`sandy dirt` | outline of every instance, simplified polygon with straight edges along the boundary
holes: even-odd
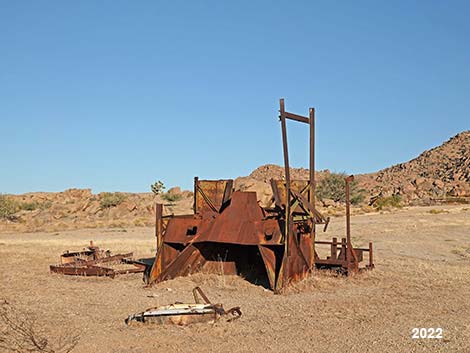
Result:
[[[196,275],[165,282],[145,289],[141,273],[111,278],[66,277],[49,273],[48,265],[58,262],[59,254],[66,249],[80,249],[93,239],[98,246],[117,252],[133,251],[137,257],[147,257],[155,255],[153,228],[113,229],[93,229],[47,233],[18,233],[0,234],[0,295],[28,314],[52,337],[74,332],[80,335],[80,341],[73,352],[203,352],[207,351],[274,352],[470,352],[470,209],[460,206],[405,208],[390,214],[372,214],[356,216],[351,220],[355,246],[365,246],[371,239],[376,249],[376,270],[347,278],[324,272],[315,272],[308,278],[292,286],[281,296],[236,276]],[[187,327],[165,326],[141,327],[127,327],[123,320],[130,314],[155,306],[179,301],[188,302],[192,300],[191,289],[200,285],[212,301],[224,303],[225,308],[240,306],[244,315],[240,319],[229,323],[221,321],[215,324],[197,324]],[[414,327],[443,328],[443,339],[411,339]],[[344,233],[344,218],[334,218],[327,233],[320,234],[320,238],[342,237]]]

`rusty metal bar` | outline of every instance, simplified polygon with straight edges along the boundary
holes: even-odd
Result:
[[[193,200],[193,209],[195,215],[198,212],[197,207],[197,203],[196,199],[198,190],[198,176],[194,177],[194,183]]]
[[[222,201],[222,205],[223,205],[227,202],[228,202],[231,197],[233,188],[233,180],[230,179],[227,183],[225,187],[223,199]]]
[[[211,304],[210,300],[208,298],[199,286],[193,289],[193,296],[195,300],[195,303],[200,303],[200,302],[198,299],[197,293],[198,294],[202,297],[203,301],[204,299],[205,304]]]
[[[351,254],[355,265],[353,266],[357,267],[358,264],[357,257],[353,248],[351,240],[350,219],[350,184],[354,179],[354,177],[355,176],[351,175],[345,178],[345,194],[346,202],[346,227],[347,247],[348,249],[347,254],[346,261],[347,259],[349,265],[349,254]]]
[[[330,257],[331,259],[335,259],[336,261],[337,255],[337,239],[338,238],[334,237],[332,243],[331,241]]]
[[[163,205],[157,202],[156,207],[156,239],[157,245],[156,243],[157,250],[158,252],[163,242],[163,236],[162,232],[163,224]]]
[[[330,245],[334,243],[333,241],[315,241],[315,244]]]
[[[350,187],[349,183],[355,178],[351,175],[349,177],[345,178],[345,192],[346,212],[346,236],[348,247],[352,246],[351,245],[350,230]]]
[[[300,122],[306,123],[309,124],[309,119],[306,117],[295,114],[288,112],[284,112],[284,114],[285,118],[286,118]]]
[[[315,208],[315,200],[314,196],[315,188],[315,157],[314,153],[315,153],[314,149],[315,143],[314,121],[315,117],[315,112],[314,108],[310,108],[309,113],[310,140],[310,159],[309,163],[310,183],[310,196],[309,200],[311,205]]]
[[[348,260],[347,247],[347,242],[346,238],[342,238],[341,241],[341,252],[342,256],[346,259],[346,261]]]
[[[309,108],[309,125],[310,135],[309,168],[309,201],[313,209],[315,209],[315,132],[314,128],[315,120],[315,112],[314,108]],[[312,241],[312,253],[315,253],[315,246],[316,226],[315,222],[312,222],[312,226],[310,234]],[[325,226],[327,227],[327,222]],[[336,259],[336,252],[335,257]]]
[[[369,267],[372,268],[374,267],[373,258],[373,247],[372,242],[369,242]]]
[[[290,192],[291,186],[289,161],[288,152],[287,135],[285,110],[284,99],[280,99],[280,114],[282,133],[283,147],[284,161],[285,169],[286,187],[287,201],[286,199],[285,233],[285,238],[286,248],[285,246],[286,253],[289,248],[288,242],[289,236],[291,232],[291,210],[290,203],[291,197]]]

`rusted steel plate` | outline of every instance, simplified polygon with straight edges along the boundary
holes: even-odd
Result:
[[[261,207],[258,205],[255,192],[244,192],[236,191],[233,194],[229,205],[225,208],[221,214],[211,221],[205,224],[204,227],[201,226],[200,234],[194,238],[193,243],[210,241],[211,242],[242,244],[251,244],[255,245],[259,243],[259,237],[256,226],[254,222],[263,220],[264,216]]]
[[[230,198],[232,190],[233,180],[200,180],[196,179],[195,182],[195,213],[203,213],[208,211],[219,212],[225,200],[231,199]]]
[[[177,243],[185,245],[192,241],[194,237],[200,229],[201,220],[197,219],[193,216],[186,218],[182,218],[176,219],[169,221],[166,229],[164,238],[164,242],[169,243]]]
[[[279,274],[276,267],[276,263],[280,261],[280,257],[279,254],[283,251],[283,247],[281,246],[272,247],[264,246],[259,245],[258,247],[264,263],[269,282],[270,288],[276,288],[276,282]],[[276,258],[276,251],[278,255]]]

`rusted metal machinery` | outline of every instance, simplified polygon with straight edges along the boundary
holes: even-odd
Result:
[[[285,171],[285,180],[271,180],[274,207],[264,208],[259,206],[255,192],[233,191],[233,180],[200,180],[195,177],[193,214],[178,216],[163,216],[163,205],[156,204],[156,226],[157,252],[155,261],[151,269],[146,273],[145,278],[148,284],[201,271],[223,274],[238,274],[253,282],[265,285],[278,292],[290,282],[302,279],[315,267],[340,269],[345,273],[357,271],[364,252],[369,252],[369,263],[367,268],[373,268],[372,253],[372,243],[367,249],[353,248],[350,237],[349,184],[352,180],[352,176],[346,179],[347,209],[347,235],[340,243],[334,238],[332,242],[315,241],[316,225],[323,225],[325,232],[330,219],[325,217],[315,208],[314,139],[314,109],[310,107],[309,118],[284,111],[284,99],[280,99],[280,111]],[[288,119],[308,124],[310,133],[309,155],[309,180],[291,180],[290,173],[286,123]],[[320,258],[315,249],[315,245],[330,245],[330,255],[325,258]]]
[[[96,246],[90,241],[90,245],[82,251],[73,252],[67,251],[60,256],[60,265],[50,265],[50,271],[56,273],[67,275],[88,276],[107,276],[112,278],[119,274],[137,273],[144,272],[147,264],[132,259],[133,253],[111,255],[110,250],[103,250]],[[117,269],[110,266],[120,266],[121,268]]]
[[[211,323],[218,321],[222,317],[226,317],[228,322],[239,318],[242,314],[239,306],[226,311],[221,304],[212,304],[200,287],[193,288],[194,303],[187,304],[178,302],[173,304],[166,305],[148,309],[143,312],[131,315],[125,320],[126,325],[145,324],[166,324],[185,325],[204,322]]]

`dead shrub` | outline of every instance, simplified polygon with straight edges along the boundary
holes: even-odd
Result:
[[[67,353],[72,351],[78,343],[79,339],[78,335],[61,336],[54,338],[48,337],[41,326],[25,314],[13,306],[7,300],[3,299],[0,302],[0,349],[5,349],[6,352],[24,353],[27,352],[52,353]]]

